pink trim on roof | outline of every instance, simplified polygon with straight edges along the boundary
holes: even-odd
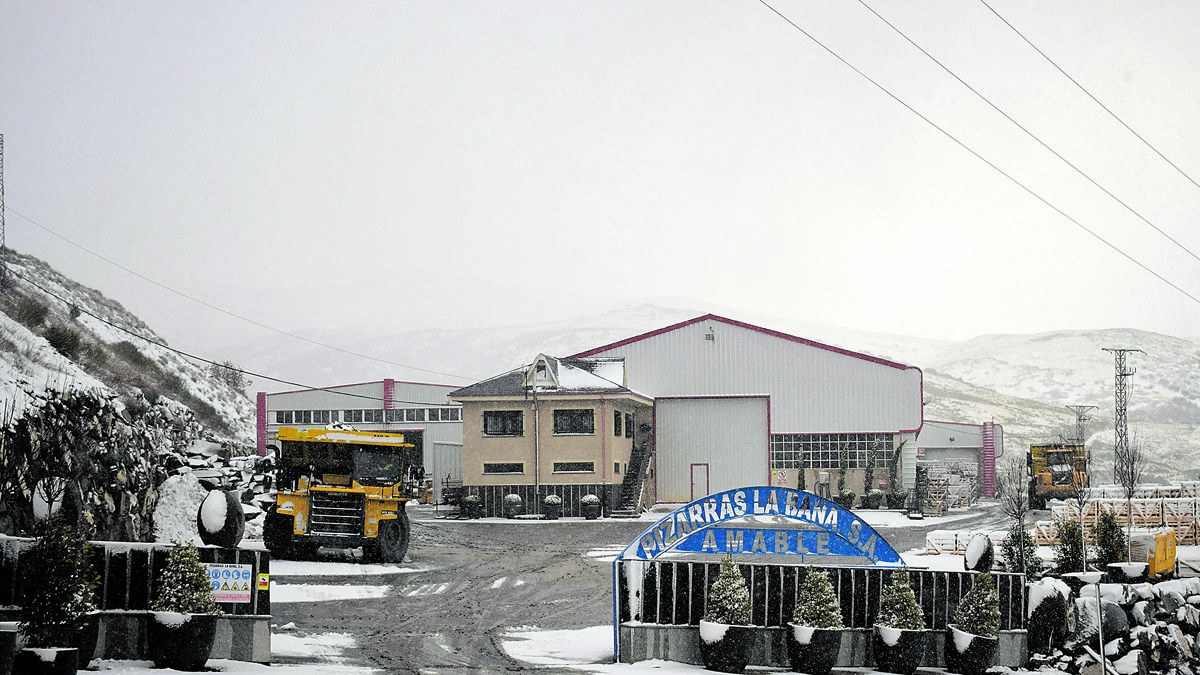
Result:
[[[817,348],[899,369],[913,369],[920,370],[919,368],[856,352],[746,323],[712,314],[706,315],[669,326],[576,354],[569,358],[583,358],[676,330],[694,324],[706,321],[716,321]]]
[[[301,393],[317,391],[329,391],[337,389],[367,385],[382,384],[389,381],[387,378],[383,380],[360,382],[356,383],[332,385],[323,387],[316,387],[284,391],[267,393],[267,396]],[[451,390],[461,388],[468,385],[450,385],[422,382],[401,381],[397,380],[389,380],[394,384],[403,384],[446,388]]]

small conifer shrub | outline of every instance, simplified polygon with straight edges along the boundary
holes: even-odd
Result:
[[[1000,618],[998,592],[992,575],[986,571],[977,575],[971,588],[961,600],[954,614],[953,622],[961,630],[975,635],[994,636],[999,632]]]
[[[1081,528],[1079,522],[1069,519],[1056,520],[1057,526],[1057,542],[1054,546],[1054,556],[1056,572],[1060,574],[1085,571],[1085,561],[1086,550],[1081,538]]]
[[[844,627],[838,598],[825,570],[809,570],[801,585],[792,618],[792,623],[816,628],[839,629]]]
[[[599,498],[596,494],[589,493],[580,498],[580,504],[591,505],[598,505],[601,503]]]
[[[1125,561],[1127,550],[1125,533],[1122,527],[1117,523],[1115,514],[1103,511],[1100,515],[1094,531],[1095,537],[1095,562],[1100,569],[1104,569],[1106,565]]]
[[[560,496],[556,494],[551,493],[546,495],[543,499],[543,504],[547,506],[561,506],[562,500]]]
[[[1026,575],[1032,577],[1040,576],[1043,571],[1043,561],[1036,553],[1036,547],[1032,536],[1017,523],[1013,523],[1001,545],[1001,553],[1006,572],[1020,573],[1022,569],[1021,557],[1023,548],[1025,557],[1024,562]]]
[[[912,630],[924,630],[925,626],[923,615],[918,605],[906,571],[901,569],[892,573],[889,583],[883,588],[880,599],[879,611],[876,618],[876,624],[899,629]]]
[[[213,598],[206,567],[200,562],[198,552],[194,544],[190,542],[184,545],[175,542],[176,546],[169,554],[166,565],[159,575],[156,597],[151,607],[154,611],[188,614],[222,614]]]
[[[749,625],[751,618],[751,605],[748,587],[743,576],[730,555],[721,562],[720,570],[717,578],[710,587],[704,619],[708,622],[729,625]]]
[[[90,561],[91,546],[77,529],[68,525],[56,515],[39,526],[34,545],[22,559],[21,576],[18,592],[24,616],[18,628],[25,637],[27,646],[37,648],[74,646],[79,632],[87,623],[86,615],[95,610],[94,593],[99,578]]]

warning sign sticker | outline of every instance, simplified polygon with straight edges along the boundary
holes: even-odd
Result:
[[[252,578],[252,565],[241,565],[205,563],[214,600],[219,603],[247,603],[251,602]]]

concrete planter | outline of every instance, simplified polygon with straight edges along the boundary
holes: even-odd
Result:
[[[837,663],[841,647],[843,629],[834,629],[816,628],[794,624],[788,624],[788,658],[793,671],[807,673],[811,675],[827,675]]]
[[[876,625],[873,632],[872,649],[876,669],[902,675],[911,675],[921,663],[924,654],[927,631],[899,629]]]
[[[742,673],[749,663],[755,628],[750,626],[733,626],[700,620],[700,651],[706,669],[726,673]]]
[[[152,612],[147,628],[147,641],[149,645],[149,655],[157,668],[171,668],[176,670],[193,671],[203,670],[210,656],[216,631],[216,615],[204,614],[181,614],[170,612]]]
[[[947,629],[943,651],[947,671],[964,675],[982,675],[992,664],[995,659],[998,642],[997,636],[985,636],[968,633],[951,624]]]
[[[12,672],[24,675],[75,675],[78,669],[78,649],[72,648],[27,648],[17,651],[13,663]]]

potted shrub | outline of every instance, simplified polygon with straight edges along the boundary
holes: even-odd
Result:
[[[13,661],[13,672],[36,674],[43,673],[68,674],[75,673],[79,666],[80,654],[79,646],[89,625],[89,614],[95,611],[94,590],[98,582],[98,577],[90,562],[91,547],[81,533],[58,517],[54,516],[39,526],[34,546],[21,558],[21,577],[18,591],[23,616],[18,628],[25,641],[25,648],[17,652]]]
[[[827,675],[837,661],[841,646],[843,623],[839,600],[825,571],[809,569],[797,594],[795,607],[789,627],[788,654],[792,670],[813,675]]]
[[[749,592],[744,578],[730,555],[722,561],[718,577],[709,588],[704,616],[699,622],[701,655],[706,669],[730,673],[742,673],[747,666],[754,637],[753,628],[749,625],[751,618],[751,608]]]
[[[476,519],[481,517],[482,505],[482,500],[480,496],[476,494],[470,494],[463,498],[460,508],[462,516],[469,519]]]
[[[598,495],[589,493],[583,496],[580,501],[582,513],[585,519],[590,520],[595,520],[601,515],[602,509],[601,501]]]
[[[545,496],[542,501],[542,513],[545,519],[550,520],[556,520],[560,517],[562,509],[562,500],[560,496],[556,494],[550,493]]]
[[[857,495],[852,489],[846,488],[840,491],[838,496],[833,499],[834,502],[848,510],[853,508]]]
[[[510,493],[504,497],[504,513],[506,518],[514,518],[522,513],[522,500],[519,495]]]
[[[862,497],[861,507],[864,509],[868,509],[875,510],[879,509],[883,501],[884,493],[881,489],[871,489]]]
[[[207,569],[200,561],[196,546],[190,542],[185,545],[177,543],[168,556],[166,565],[159,575],[147,633],[150,657],[158,668],[192,671],[202,670],[209,657],[216,629],[216,615],[223,613],[213,599]]]
[[[875,623],[872,644],[876,669],[903,675],[911,675],[920,664],[924,653],[926,632],[923,615],[918,605],[905,570],[899,569],[892,573],[890,581],[882,590],[879,608]]]
[[[886,495],[887,509],[905,509],[909,494],[908,490],[902,489],[896,489]]]
[[[976,576],[972,588],[961,600],[953,616],[953,622],[948,625],[944,651],[944,659],[948,671],[965,675],[981,675],[991,665],[996,653],[1000,620],[998,593],[990,572],[982,572]]]

